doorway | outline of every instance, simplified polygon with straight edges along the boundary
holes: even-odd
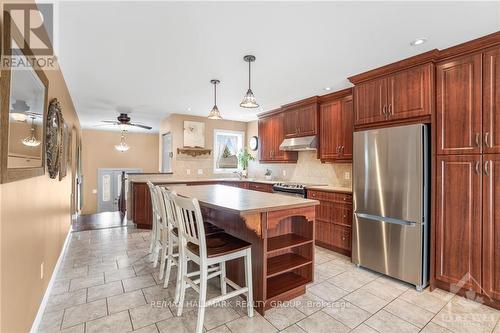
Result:
[[[143,169],[127,168],[118,169],[114,168],[98,168],[98,190],[97,211],[98,213],[105,212],[114,212],[119,210],[119,199],[122,188],[122,172],[129,173],[141,173]],[[127,195],[128,189],[127,183],[125,183],[125,199]]]
[[[172,172],[172,160],[173,156],[172,145],[172,136],[171,132],[169,132],[162,135],[162,165],[161,169],[163,173]]]

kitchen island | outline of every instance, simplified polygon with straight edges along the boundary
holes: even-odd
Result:
[[[252,244],[253,287],[256,310],[263,315],[265,310],[283,301],[289,300],[305,293],[305,285],[313,281],[314,267],[314,230],[315,208],[319,201],[278,194],[261,192],[221,185],[211,185],[177,186],[173,185],[167,187],[179,195],[198,199],[205,220],[223,229],[228,233]],[[227,277],[240,285],[244,285],[244,268],[242,259],[226,262]]]

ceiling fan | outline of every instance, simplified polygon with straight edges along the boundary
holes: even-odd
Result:
[[[131,122],[131,118],[129,117],[127,113],[120,113],[119,117],[118,115],[116,122],[115,120],[102,120],[101,122],[108,124],[117,125],[123,127],[129,126],[133,126],[149,130],[153,129],[152,128],[151,126],[143,125],[145,124],[135,123]]]

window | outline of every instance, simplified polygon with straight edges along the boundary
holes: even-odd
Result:
[[[237,131],[221,130],[214,130],[214,173],[229,173],[238,170],[238,162],[237,155],[239,151],[243,149],[244,136],[244,132]]]

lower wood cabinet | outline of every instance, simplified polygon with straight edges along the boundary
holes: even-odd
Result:
[[[257,191],[266,192],[273,192],[273,189],[271,184],[259,183],[250,182],[248,185],[248,189]]]
[[[315,199],[320,201],[320,205],[316,206],[316,228],[315,237],[316,245],[350,256],[351,255],[352,213],[352,195],[347,193],[342,193],[312,190],[307,191],[307,197],[311,199]]]

